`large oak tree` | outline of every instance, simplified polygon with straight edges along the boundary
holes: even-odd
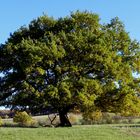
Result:
[[[102,111],[119,112],[128,115],[133,114],[137,115],[140,111],[139,86],[139,79],[133,76],[133,73],[140,73],[140,46],[138,42],[131,39],[129,35],[125,30],[124,25],[116,18],[112,19],[109,24],[100,25],[98,15],[87,12],[80,12],[78,11],[67,17],[56,19],[51,18],[45,15],[31,22],[28,27],[23,27],[11,34],[9,39],[0,47],[0,70],[1,74],[0,85],[0,95],[1,105],[7,105],[11,107],[20,107],[24,108],[28,107],[32,110],[50,107],[59,114],[60,120],[60,126],[71,126],[67,114],[72,109],[78,109],[82,112],[83,111],[100,109]]]

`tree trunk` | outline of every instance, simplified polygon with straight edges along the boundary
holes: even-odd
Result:
[[[72,127],[72,126],[68,118],[67,113],[67,112],[61,110],[60,112],[59,110],[59,116],[60,122],[59,126],[62,127]]]

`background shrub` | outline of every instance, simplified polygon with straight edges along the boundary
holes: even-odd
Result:
[[[102,123],[109,124],[115,123],[114,122],[113,116],[115,115],[115,114],[104,112],[102,115]],[[116,120],[118,121],[117,118]]]
[[[35,123],[35,119],[34,121],[30,115],[28,115],[25,111],[23,112],[16,112],[14,117],[13,120],[15,122],[22,126],[26,126],[35,125],[36,121]]]
[[[0,126],[2,126],[3,122],[1,116],[0,119]]]
[[[83,113],[83,120],[82,124],[100,124],[102,119],[102,112],[99,110],[92,112],[87,112]]]

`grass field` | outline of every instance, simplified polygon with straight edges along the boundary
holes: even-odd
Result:
[[[81,126],[75,126],[71,128],[7,128],[1,127],[0,130],[0,140],[140,140],[140,127],[119,127],[119,125],[90,125],[92,126],[86,125],[88,126],[85,125]]]

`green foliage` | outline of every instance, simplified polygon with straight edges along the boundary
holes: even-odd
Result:
[[[102,112],[99,110],[97,110],[93,112],[84,112],[83,115],[83,120],[88,124],[96,124],[101,123],[102,117]]]
[[[125,116],[140,116],[140,107],[139,109],[140,102],[139,98],[136,97],[130,94],[128,94],[128,96],[127,94],[123,100],[123,103],[122,104],[123,108],[121,112],[122,115]]]
[[[55,19],[44,16],[32,21],[27,27],[22,27],[11,35],[5,44],[2,44],[0,48],[0,72],[4,74],[0,80],[1,84],[0,91],[0,98],[2,105],[12,105],[14,107],[26,108],[28,106],[31,111],[37,111],[43,108],[50,107],[55,111],[64,115],[63,117],[66,122],[66,113],[71,109],[76,108],[83,112],[90,108],[96,109],[98,107],[100,111],[111,112],[116,112],[124,114],[125,109],[127,111],[125,115],[138,115],[140,111],[139,109],[140,103],[139,94],[140,88],[139,84],[140,82],[139,78],[133,77],[133,72],[140,73],[140,44],[135,40],[131,40],[128,33],[125,30],[123,23],[117,18],[112,19],[109,24],[100,24],[98,15],[93,13],[76,11],[69,16],[63,18]]]
[[[0,116],[0,126],[2,126],[3,122],[2,118]]]
[[[34,122],[31,116],[29,116],[25,111],[23,112],[16,112],[15,117],[14,115],[13,121],[20,124],[21,126],[25,126],[32,125],[30,126],[34,125]]]

